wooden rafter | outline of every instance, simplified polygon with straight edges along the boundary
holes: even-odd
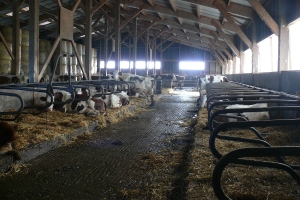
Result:
[[[151,22],[142,32],[141,30],[141,34],[140,32],[137,37],[140,37],[142,35],[153,26],[156,22],[157,21],[155,21]]]
[[[177,9],[177,12],[175,12],[171,9],[170,8],[159,5],[155,5],[154,7],[150,7],[145,10],[148,10],[154,12],[160,13],[175,17],[176,18],[181,18],[184,20],[192,21],[192,22],[204,24],[211,26],[213,26],[210,21],[214,19],[205,16],[201,16],[201,17],[199,20],[198,17],[191,13]],[[120,1],[124,4],[135,6],[138,7],[143,3],[139,0],[122,0]],[[237,30],[235,29],[234,29],[230,23],[226,22],[223,27],[226,30],[234,32]]]
[[[275,21],[265,9],[257,0],[248,0],[252,7],[257,13],[270,29],[271,29],[274,34],[279,35],[279,27],[277,23]]]
[[[107,0],[103,0],[100,2],[91,9],[91,13],[93,14],[102,7],[109,1]]]
[[[235,15],[242,16],[246,18],[251,19],[253,18],[253,12],[251,8],[250,7],[235,3],[231,2],[229,6],[227,7],[228,11],[229,12]],[[181,1],[191,3],[195,5],[199,5],[215,9],[215,7],[213,3],[213,0],[183,0]],[[222,4],[226,6],[226,5],[223,1]]]
[[[144,4],[141,6],[135,11],[133,13],[130,17],[127,17],[125,21],[120,24],[120,28],[122,28],[134,18],[139,14],[141,14],[139,13],[143,11],[142,10],[148,7],[148,4],[144,3],[146,4]]]
[[[252,43],[244,33],[241,29],[234,21],[231,15],[229,13],[228,15],[228,10],[226,8],[220,0],[215,0],[214,3],[214,4],[219,10],[222,14],[232,26],[232,27],[234,30],[240,37],[249,48],[252,49]]]
[[[212,20],[212,22],[220,34],[221,36],[225,41],[231,49],[235,54],[236,55],[239,57],[240,56],[240,52],[239,51],[235,46],[233,43],[227,36],[224,32],[219,21],[215,20]]]
[[[216,33],[216,32],[211,31],[213,38],[214,36],[214,40],[212,39],[210,39],[210,42],[220,46],[221,49],[223,50],[230,60],[234,59],[233,58],[233,57],[224,46],[224,45],[221,44],[221,40],[220,42],[219,39]]]

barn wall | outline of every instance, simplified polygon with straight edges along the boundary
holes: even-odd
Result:
[[[300,91],[300,71],[284,71],[280,73],[272,72],[273,73],[252,74],[238,74],[226,75],[228,79],[234,81],[244,83],[246,84],[255,86],[269,89],[279,91],[281,91],[292,94],[296,94],[296,92]]]
[[[190,71],[188,72],[179,70],[179,61],[203,61],[207,60],[214,61],[215,59],[210,52],[200,49],[188,46],[182,44],[174,43],[164,51],[161,54],[159,50],[156,50],[156,60],[161,62],[162,70],[161,70],[163,74],[177,74],[184,75],[186,74],[195,76],[199,75],[199,71]],[[133,53],[133,48],[129,49],[124,43],[121,47],[121,60],[131,60]],[[145,61],[145,45],[142,40],[138,40],[137,49],[137,60]],[[97,43],[93,43],[93,48],[97,47],[99,52],[99,56],[103,61],[104,57],[104,40],[101,40],[101,46],[99,40]],[[109,39],[108,46],[108,57],[112,50],[112,43]],[[167,41],[162,45],[162,49],[166,48],[172,42]],[[144,70],[137,70],[137,74],[141,75],[145,75]],[[132,44],[132,39],[125,40],[125,44]],[[218,65],[217,69],[217,73],[220,73],[221,68]],[[109,59],[114,60],[114,51]],[[162,42],[161,39],[157,39],[157,44],[160,44]],[[152,70],[148,70],[150,75],[153,73]],[[150,58],[150,52],[148,52],[148,61]],[[154,51],[152,55],[152,60],[154,60]],[[161,71],[157,70],[157,75]],[[126,72],[129,70],[121,70]]]
[[[289,0],[285,1],[277,0],[267,0],[263,5],[263,6],[273,19],[280,25],[280,16],[281,14],[286,15],[287,23],[288,24],[300,17],[300,1],[298,0]],[[255,11],[253,13],[253,20],[256,23],[252,23],[246,27],[242,28],[243,31],[248,38],[252,41],[255,36],[256,40],[257,43],[272,35],[273,34],[271,30]],[[239,36],[235,36],[234,39],[234,43],[238,48],[240,45],[240,41],[241,43]],[[243,50],[247,50],[249,48],[247,45],[243,44]],[[253,30],[256,30],[255,35],[253,35]]]
[[[290,23],[299,18],[300,18],[300,1],[298,0],[287,0],[289,1],[284,1],[286,5],[285,9],[289,12],[286,12],[287,16],[286,15],[287,21],[287,23]]]

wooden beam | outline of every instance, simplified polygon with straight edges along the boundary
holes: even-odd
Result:
[[[94,28],[99,22],[104,15],[103,13],[102,15],[100,15],[92,25],[92,28]]]
[[[216,46],[214,42],[210,44],[209,44],[211,48],[216,50],[219,55],[223,58],[224,62],[227,62],[227,59],[221,51],[218,46]]]
[[[140,14],[140,12],[144,9],[148,7],[148,6],[145,2],[143,5],[139,7],[140,8],[135,11],[134,12],[130,17],[127,17],[125,21],[121,23],[120,28],[120,29],[122,28],[127,24],[134,18],[139,14]]]
[[[252,19],[253,17],[253,11],[250,7],[242,5],[237,3],[232,3],[232,1],[228,7],[227,6],[228,12],[229,12],[235,15],[237,15],[245,17],[249,19]],[[215,7],[213,3],[213,0],[182,0],[180,1],[191,3],[191,4],[203,6],[208,7],[214,9],[215,9]],[[223,5],[227,5],[224,3],[223,1]]]
[[[156,22],[156,20],[155,20],[149,24],[137,37],[140,37],[142,35],[153,26]]]
[[[163,20],[164,20],[164,16],[160,13],[157,13],[159,17]]]
[[[0,30],[0,41],[2,41],[4,45],[5,48],[9,54],[13,61],[15,58],[12,52],[7,44],[7,43],[4,37],[1,32]]]
[[[217,20],[212,20],[212,22],[220,34],[231,49],[235,54],[236,55],[239,57],[240,54],[238,53],[240,53],[238,49],[237,49],[233,43],[226,35],[223,30],[219,21]]]
[[[220,47],[226,54],[229,58],[230,59],[231,59],[232,61],[233,57],[224,46],[224,45],[219,44],[222,42],[220,41],[219,40],[217,33],[213,31],[211,31],[211,33],[215,40],[210,39],[211,43],[213,43],[214,41],[215,44],[220,46]]]
[[[154,15],[146,17],[140,15],[138,16],[140,20],[152,21],[155,20],[157,21],[157,23],[165,25],[169,28],[174,27],[180,29],[184,29],[191,32],[198,33],[199,35],[199,32],[202,36],[211,37],[210,32],[211,30],[205,28],[201,28],[200,32],[199,29],[193,25],[185,24],[181,25],[173,20],[167,20],[169,19],[162,20],[156,16]],[[231,37],[233,36],[229,36],[227,37]]]
[[[73,6],[71,10],[72,12],[76,12],[75,11],[80,3],[81,3],[81,0],[77,0],[75,4]]]
[[[181,24],[179,25],[183,25],[183,21],[182,18],[178,18],[180,17],[177,18],[179,23]]]
[[[205,24],[211,26],[213,26],[210,21],[214,19],[202,15],[200,19],[192,13],[186,11],[178,10],[177,8],[177,12],[175,12],[171,9],[170,8],[159,5],[155,5],[152,9],[152,7],[150,7],[145,10],[148,10],[154,12],[160,13],[171,16],[178,18],[177,17],[197,23],[200,23]],[[138,0],[121,0],[122,3],[125,4],[139,7],[142,3],[142,1]],[[235,32],[235,30],[230,23],[225,23],[223,27],[226,30],[230,31]]]
[[[93,14],[102,7],[109,1],[107,0],[102,0],[102,1],[98,3],[98,4],[93,7],[92,6],[91,13]]]
[[[154,7],[154,4],[153,0],[147,0],[148,3],[153,7]]]
[[[279,27],[277,23],[275,21],[265,9],[257,0],[248,0],[252,7],[257,13],[266,24],[272,31],[274,34],[278,36],[279,34]]]
[[[123,38],[121,42],[122,45],[125,41],[125,40],[131,35],[129,34]]]
[[[102,14],[104,14],[105,18],[107,19],[110,24],[114,24],[114,22],[113,21],[103,8],[101,8],[99,9]]]
[[[174,41],[172,41],[169,45],[162,50],[163,53],[165,50],[166,50],[176,42]]]
[[[4,2],[11,6],[13,6],[14,5],[12,1],[8,0],[4,0]]]
[[[177,12],[177,8],[175,3],[174,0],[169,0],[169,4],[170,3],[172,8],[174,12]]]
[[[201,7],[200,5],[196,5],[197,15],[198,19],[200,19],[201,15],[201,9],[200,11]]]
[[[240,37],[249,48],[252,49],[252,43],[244,33],[239,26],[235,23],[233,18],[232,18],[230,14],[228,14],[228,10],[226,8],[220,0],[215,0],[214,3],[214,4],[219,10],[222,14],[232,26],[232,27],[234,30]]]

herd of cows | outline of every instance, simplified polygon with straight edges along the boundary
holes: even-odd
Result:
[[[149,77],[145,77],[128,73],[121,73],[115,70],[113,73],[109,74],[105,77],[101,77],[100,81],[104,81],[106,86],[105,88],[89,87],[74,87],[74,91],[71,92],[57,89],[57,87],[51,87],[51,91],[52,96],[48,95],[38,98],[43,102],[47,102],[50,106],[45,110],[49,112],[53,110],[58,110],[62,112],[76,112],[85,114],[86,116],[105,115],[107,107],[115,108],[127,105],[130,103],[130,96],[134,96],[148,99],[148,101],[151,101],[151,105],[155,104],[154,100],[155,80],[172,81],[177,82],[177,86],[183,86],[183,82],[186,77],[173,75],[158,75]],[[16,131],[6,122],[2,121],[0,124],[0,147],[16,139]],[[197,76],[199,77],[192,77],[202,83],[221,81],[227,81],[226,77],[216,76]],[[19,84],[20,80],[13,76],[10,77],[0,76],[0,84]],[[60,78],[55,80],[61,83],[68,81],[69,77],[65,76],[60,76]],[[45,75],[41,81],[48,83],[51,77]],[[56,82],[52,82],[53,86],[55,86]],[[98,80],[92,80],[96,82]],[[123,82],[128,84],[122,84]]]

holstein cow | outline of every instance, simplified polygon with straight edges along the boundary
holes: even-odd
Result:
[[[112,108],[116,108],[120,107],[124,105],[128,105],[130,101],[130,99],[128,95],[124,92],[123,91],[119,93],[115,93],[108,95],[102,95],[102,97],[96,98],[99,99],[103,101],[104,101],[107,106],[108,107]],[[93,90],[91,90],[92,96],[95,94],[95,91]],[[95,98],[91,98],[94,99],[95,99]]]
[[[88,92],[84,89],[80,90],[76,89],[75,92],[75,98],[72,103],[64,104],[57,104],[51,105],[48,109],[48,111],[52,111],[52,109],[54,109],[59,110],[63,112],[74,112],[83,113],[87,116],[94,116],[99,114],[103,114],[104,115],[106,111],[106,104],[102,99],[94,98],[89,97]],[[71,99],[71,94],[65,91],[55,91],[54,93],[53,91],[54,102],[59,103],[65,102],[69,99]],[[49,98],[41,97],[40,100],[43,101],[49,101]],[[83,99],[88,99],[86,100],[81,100]]]
[[[225,76],[219,75],[210,75],[208,78],[208,74],[206,77],[210,83],[221,82],[228,82],[228,80]]]
[[[151,99],[151,106],[155,104],[154,99],[154,93],[153,89],[155,80],[154,79],[153,77],[145,77],[128,73],[123,73],[121,76],[122,80],[128,82],[133,82],[135,83],[135,87],[134,89],[132,84],[129,84],[129,89],[131,93],[138,93],[139,95],[139,97],[148,98],[150,95]]]

